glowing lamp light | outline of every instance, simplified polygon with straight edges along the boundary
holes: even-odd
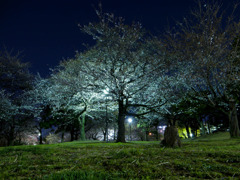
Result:
[[[132,118],[128,118],[128,122],[131,123],[132,123]]]
[[[130,131],[129,140],[132,141],[131,130],[131,124],[133,120],[132,118],[128,118],[128,120]]]

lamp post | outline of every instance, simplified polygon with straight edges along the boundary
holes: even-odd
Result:
[[[105,118],[106,124],[106,130],[105,128],[106,134],[106,142],[108,142],[108,119],[107,106],[107,97],[109,89],[106,89],[103,91],[105,95],[106,111],[106,120]]]
[[[131,128],[132,118],[128,118],[129,125],[130,129],[130,139],[129,137],[130,141],[132,141],[131,130]]]

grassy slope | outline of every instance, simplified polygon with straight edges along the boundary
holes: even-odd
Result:
[[[225,177],[227,179],[240,179],[240,139],[229,139],[228,133],[222,133],[199,138],[195,140],[187,140],[183,142],[183,147],[174,149],[168,148],[161,148],[158,142],[135,142],[122,144],[118,143],[78,142],[49,145],[27,146],[21,146],[0,148],[0,179],[62,179],[90,179],[180,179],[213,179]]]

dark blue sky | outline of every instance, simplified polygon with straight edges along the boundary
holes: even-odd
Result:
[[[58,62],[64,58],[73,57],[76,50],[80,51],[84,48],[81,43],[91,43],[91,37],[81,33],[77,24],[87,24],[88,22],[97,21],[97,18],[93,6],[97,7],[99,0],[0,0],[0,48],[4,45],[9,49],[11,49],[23,51],[23,61],[30,62],[31,64],[31,71],[34,73],[39,72],[42,76],[46,76],[49,72],[49,68],[53,68],[60,63]],[[124,17],[127,22],[140,21],[146,29],[156,33],[161,33],[168,24],[173,25],[176,20],[180,20],[185,16],[189,14],[189,10],[197,4],[192,0],[101,0],[104,12],[113,12],[115,15]],[[232,0],[225,0],[229,6],[232,2]]]

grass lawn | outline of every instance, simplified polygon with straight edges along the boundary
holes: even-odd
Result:
[[[194,140],[187,140],[183,141],[183,147],[174,149],[168,148],[163,148],[159,146],[159,142],[145,142],[117,143],[87,142],[76,142],[48,145],[26,146],[0,147],[0,179],[93,179],[185,179],[240,179],[240,139],[230,139],[228,133],[221,133],[198,138]]]

